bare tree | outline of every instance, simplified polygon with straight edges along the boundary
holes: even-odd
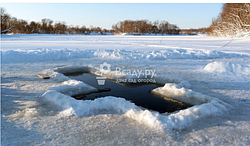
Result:
[[[5,9],[1,7],[1,31],[8,29],[10,27],[11,27],[9,23],[9,21],[11,17],[6,11]]]
[[[212,23],[208,29],[207,30],[209,35],[220,36],[242,36],[248,34],[249,36],[250,32],[250,4],[248,3],[229,3],[223,5],[222,11],[218,17],[217,19],[213,19]]]

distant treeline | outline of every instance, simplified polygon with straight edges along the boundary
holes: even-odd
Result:
[[[181,29],[176,25],[170,23],[166,21],[156,21],[152,22],[147,20],[129,20],[121,21],[113,25],[111,29],[102,29],[101,27],[97,27],[75,26],[69,26],[64,22],[55,22],[50,19],[43,19],[39,22],[32,21],[30,22],[22,19],[18,19],[8,14],[4,8],[1,8],[1,33],[9,33],[34,34],[34,33],[39,34],[88,34],[92,33],[107,34],[107,33],[120,34],[125,33],[137,35],[149,34],[158,35],[172,34],[174,35],[183,34],[194,35],[198,34],[203,33],[207,34],[211,36],[239,36],[250,35],[250,3],[238,3],[236,4],[232,3],[227,4],[223,4],[222,11],[217,18],[212,20],[212,24],[208,28],[190,29]]]
[[[157,21],[153,22],[146,20],[135,20],[137,21],[129,20],[124,20],[126,21],[121,21],[116,24],[112,26],[114,33],[121,33],[138,34],[146,34],[144,33],[153,34],[178,34],[180,33],[180,29],[175,25],[168,23],[170,22],[164,21],[160,21],[162,22]]]
[[[86,34],[94,32],[97,33],[113,33],[113,30],[103,29],[99,27],[92,27],[88,28],[85,26],[80,26],[82,27],[76,26],[69,26],[64,22],[55,22],[54,24],[54,21],[50,19],[42,19],[41,22],[39,22],[31,21],[30,23],[27,21],[22,19],[18,19],[8,14],[4,8],[1,8],[1,32],[4,30],[9,30],[7,29],[14,28],[10,31],[13,33],[30,34],[38,33],[39,34]]]
[[[207,31],[208,35],[215,36],[239,36],[250,35],[250,3],[228,3],[223,5],[222,11],[216,19],[213,19],[211,26],[207,29]]]
[[[39,22],[32,21],[30,22],[27,21],[22,19],[18,19],[8,14],[4,8],[1,8],[1,32],[4,33],[9,33],[9,32],[13,33],[30,34],[35,34],[33,33],[40,34],[80,34],[99,33],[101,34],[112,33],[116,34],[127,33],[136,35],[148,33],[149,34],[175,34],[175,35],[180,33],[180,29],[175,25],[171,24],[167,21],[163,21],[159,22],[160,21],[151,22],[147,20],[135,20],[137,21],[129,20],[121,21],[116,24],[112,25],[112,29],[103,29],[100,27],[92,27],[88,28],[85,26],[69,26],[64,22],[54,22],[53,20],[49,19],[43,19]]]
[[[194,35],[201,34],[206,34],[207,30],[207,28],[202,28],[196,29],[190,28],[192,29],[181,29],[180,34]]]

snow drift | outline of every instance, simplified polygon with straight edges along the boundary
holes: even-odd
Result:
[[[250,75],[250,66],[244,66],[242,65],[229,62],[218,62],[216,61],[208,64],[204,67],[204,71],[212,73],[231,74],[238,75]]]
[[[234,53],[225,53],[220,51],[210,50],[200,49],[202,50],[178,49],[171,49],[147,51],[143,52],[126,50],[122,49],[104,50],[96,49],[98,50],[72,50],[64,49],[60,50],[44,49],[37,50],[11,50],[3,52],[1,50],[2,63],[7,63],[26,62],[49,61],[69,59],[76,58],[94,58],[117,59],[140,60],[154,60],[177,59],[208,59],[217,58],[240,57],[246,57],[247,55],[238,54]]]

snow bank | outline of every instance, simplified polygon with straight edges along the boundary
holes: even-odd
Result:
[[[91,50],[85,51],[73,50],[75,51],[65,49],[63,50],[57,50],[45,49],[41,49],[39,50],[12,50],[4,52],[1,52],[2,58],[2,63],[6,63],[27,62],[48,61],[60,60],[74,58],[90,58],[94,56],[89,56],[87,55],[93,54]]]
[[[71,108],[73,108],[74,112],[79,116],[90,115],[96,113],[96,111],[105,110],[115,110],[119,113],[121,113],[125,112],[129,109],[134,109],[138,108],[132,103],[122,98],[111,97],[111,96],[103,98],[99,98],[94,100],[76,100],[73,98],[69,96],[52,90],[48,90],[43,96],[44,97],[50,101],[51,101],[62,107],[65,110]]]
[[[224,53],[219,51],[211,50],[201,50],[183,49],[173,49],[171,50],[166,50],[147,52],[149,53],[145,54],[146,59],[151,60],[155,60],[172,59],[207,59],[216,58],[233,57],[238,57],[243,55],[238,54],[228,53]]]
[[[175,84],[166,84],[164,85],[166,86],[157,88],[152,91],[153,93],[163,95],[173,99],[188,103],[195,105],[194,106],[184,110],[180,110],[179,112],[172,114],[171,114],[167,117],[161,116],[160,119],[165,126],[169,128],[169,127],[177,129],[182,129],[188,126],[194,122],[199,119],[205,118],[206,117],[219,115],[226,111],[228,107],[231,107],[229,105],[218,99],[193,91],[190,89],[186,89]]]
[[[154,92],[152,93],[163,95],[170,98],[178,100],[194,105],[198,105],[206,103],[211,102],[212,98],[212,97],[207,96],[197,92],[195,92],[189,89],[185,89],[184,87],[179,87],[179,85],[174,84],[170,83],[166,83],[163,87],[159,87],[151,91]]]
[[[153,113],[147,110],[143,111],[133,103],[129,102],[122,98],[119,98],[110,96],[93,100],[84,100],[86,101],[80,100],[76,100],[71,97],[53,90],[48,90],[47,92],[43,94],[43,97],[52,102],[58,105],[63,108],[63,112],[62,110],[58,115],[59,118],[69,116],[75,115],[80,116],[85,116],[94,114],[98,114],[101,111],[113,111],[120,114],[124,114],[124,115],[137,121],[140,123],[147,125],[157,130],[162,130],[160,123],[161,122],[157,120],[157,113]]]
[[[212,73],[230,74],[239,75],[250,75],[250,66],[243,66],[239,64],[236,64],[228,62],[218,62],[216,61],[208,64],[204,67],[204,71]]]
[[[222,102],[211,101],[210,103],[206,103],[201,105],[197,105],[190,108],[184,110],[180,110],[179,112],[168,115],[168,116],[160,114],[159,113],[147,110],[144,110],[132,103],[122,98],[114,97],[108,96],[110,97],[105,97],[96,99],[92,101],[88,100],[83,101],[76,100],[71,97],[52,90],[48,90],[43,96],[43,97],[52,102],[58,105],[63,108],[63,111],[58,114],[59,117],[72,116],[70,115],[84,116],[96,114],[100,113],[100,111],[112,111],[116,112],[134,120],[140,123],[148,126],[154,129],[162,131],[172,129],[183,129],[189,126],[198,119],[204,118],[208,116],[214,116],[220,114],[226,110],[226,109]]]
[[[213,102],[200,105],[197,105],[184,110],[182,110],[177,113],[171,114],[168,116],[163,116],[159,117],[159,119],[163,124],[164,122],[164,129],[183,129],[188,127],[191,125],[193,125],[196,120],[199,120],[204,119],[208,117],[220,115],[226,111],[226,107],[221,103],[215,102],[213,100]]]
[[[64,81],[61,85],[55,86],[49,89],[52,90],[53,90],[70,96],[78,94],[84,94],[93,92],[97,91],[97,89],[91,86],[80,81],[72,80],[67,80],[69,81]]]
[[[187,109],[178,111],[178,112],[167,115],[161,114],[153,111],[145,110],[126,100],[122,98],[109,96],[92,100],[76,100],[70,96],[70,95],[95,91],[96,89],[79,81],[72,80],[68,80],[57,86],[51,88],[41,96],[59,106],[63,109],[58,115],[59,118],[73,115],[82,116],[104,113],[101,111],[112,111],[121,114],[138,122],[146,125],[154,129],[161,131],[172,129],[183,129],[189,126],[198,119],[204,118],[208,116],[213,116],[219,114],[227,110],[226,109],[227,104],[226,104],[219,100],[193,91],[189,89],[185,89],[184,87],[180,88],[180,85],[172,84],[167,84],[163,87],[157,88],[152,91],[157,94],[161,94],[169,97],[175,99],[196,105]]]
[[[207,59],[216,58],[239,57],[246,57],[247,55],[238,54],[234,53],[226,53],[218,51],[212,50],[207,50],[177,49],[171,49],[155,51],[156,50],[143,52],[135,51],[131,51],[122,49],[104,50],[96,49],[98,50],[72,50],[64,49],[60,50],[44,49],[40,49],[38,50],[11,50],[4,52],[1,51],[2,59],[2,63],[12,63],[44,61],[48,61],[68,59],[75,58],[97,58],[114,59],[118,59],[141,60],[154,60],[177,59]]]

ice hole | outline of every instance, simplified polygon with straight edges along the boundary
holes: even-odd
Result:
[[[192,106],[193,105],[176,100],[170,98],[164,97],[151,93],[151,89],[152,90],[160,86],[161,85],[153,84],[140,84],[118,83],[114,80],[107,79],[100,77],[94,75],[89,73],[83,72],[80,72],[76,73],[64,73],[64,76],[65,75],[72,79],[78,80],[97,88],[98,92],[88,94],[84,94],[74,95],[72,97],[79,100],[94,100],[94,99],[103,97],[107,96],[111,96],[120,97],[130,101],[134,103],[138,106],[148,109],[160,112],[161,113],[169,112],[173,112],[178,110],[187,108]]]

